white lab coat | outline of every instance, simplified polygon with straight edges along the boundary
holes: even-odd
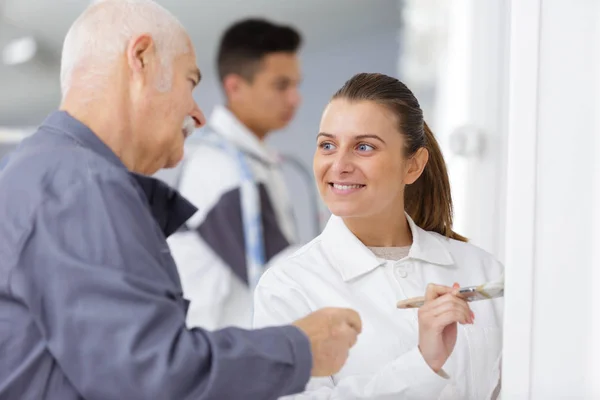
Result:
[[[413,237],[413,242],[408,257],[399,261],[380,260],[351,233],[340,218],[333,216],[322,234],[290,257],[269,269],[263,276],[255,292],[254,327],[260,327],[288,323],[323,307],[347,307],[357,310],[363,322],[363,330],[356,345],[351,349],[348,361],[339,373],[328,378],[311,379],[305,393],[291,397],[295,399],[445,399],[476,400],[489,399],[499,380],[502,342],[503,299],[469,303],[475,315],[475,325],[460,326],[456,345],[441,374],[434,373],[423,359],[418,348],[418,329],[417,310],[400,310],[395,307],[397,300],[423,295],[428,283],[451,285],[457,281],[461,286],[476,285],[499,278],[503,271],[503,266],[489,254],[470,244],[447,239],[440,235],[420,229],[408,218]]]

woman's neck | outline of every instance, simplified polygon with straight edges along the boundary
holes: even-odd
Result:
[[[342,218],[348,229],[367,247],[399,247],[410,246],[412,243],[412,234],[406,217],[402,208],[402,213],[394,212],[386,213],[381,215],[360,217],[352,217]]]

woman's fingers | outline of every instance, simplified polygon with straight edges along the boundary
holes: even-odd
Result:
[[[419,318],[436,318],[444,314],[455,310],[460,313],[460,317],[457,317],[457,322],[466,323],[472,323],[474,316],[467,302],[464,300],[452,294],[447,294],[438,298],[424,306],[419,311]]]
[[[470,324],[470,316],[465,315],[465,313],[460,310],[453,309],[442,314],[434,318],[434,323],[432,324],[432,328],[442,330],[447,326],[454,323],[466,324]]]
[[[428,284],[426,289],[425,298],[426,303],[434,300],[446,294],[451,293],[454,289],[450,287],[441,285],[432,284]]]
[[[443,315],[449,313],[453,313],[461,315],[458,317],[456,322],[467,323],[471,323],[472,321],[470,308],[465,304],[460,304],[453,302],[448,302],[439,306],[435,309],[431,311],[432,318],[437,318]]]
[[[458,300],[465,301],[458,296],[458,290],[450,287],[444,287],[448,289],[446,293],[434,299],[424,302],[426,303],[422,306],[428,309],[434,308],[441,304],[449,301]]]

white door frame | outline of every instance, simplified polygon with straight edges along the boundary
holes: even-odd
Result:
[[[531,378],[532,347],[534,270],[535,261],[537,142],[539,50],[540,46],[540,14],[541,0],[511,0],[509,90],[509,98],[507,160],[505,263],[507,267],[505,276],[506,292],[505,290],[504,348],[511,350],[503,354],[503,399],[522,399],[529,398]]]

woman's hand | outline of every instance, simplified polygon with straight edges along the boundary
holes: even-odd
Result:
[[[475,316],[470,309],[468,303],[457,296],[459,286],[456,282],[452,287],[430,284],[426,287],[425,304],[418,310],[419,332],[419,348],[426,362],[436,373],[440,371],[452,352],[457,341],[457,323],[466,324],[472,324]]]

